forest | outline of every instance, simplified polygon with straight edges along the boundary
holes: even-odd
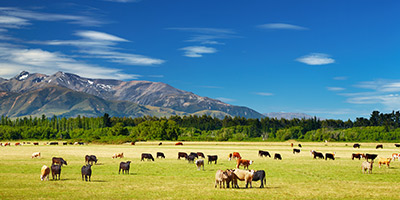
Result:
[[[310,119],[291,119],[293,120],[271,118],[253,119],[247,119],[243,117],[233,117],[227,116],[221,119],[205,115],[201,116],[192,115],[188,116],[155,117],[147,116],[137,118],[119,117],[113,117],[106,113],[100,117],[89,117],[79,116],[71,118],[49,117],[43,115],[39,117],[27,117],[12,119],[2,115],[0,123],[0,140],[49,140],[80,141],[102,143],[120,143],[136,141],[160,140],[181,141],[284,141],[292,139],[300,141],[352,141],[373,142],[377,141],[388,142],[400,141],[400,111],[388,113],[382,113],[373,110],[369,118],[358,117],[353,121],[349,120],[345,121],[329,119],[321,120],[315,117]]]

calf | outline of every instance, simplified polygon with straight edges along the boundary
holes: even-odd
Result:
[[[15,146],[21,146],[23,144],[19,143],[15,143]]]
[[[187,153],[183,152],[178,152],[178,159],[183,158],[187,159],[188,156]]]
[[[201,152],[197,152],[198,157],[205,158],[205,155]]]
[[[380,169],[381,165],[385,165],[386,164],[389,169],[390,166],[389,165],[391,161],[392,158],[380,158],[378,162],[379,166]]]
[[[217,163],[218,156],[216,155],[207,155],[208,159],[208,164],[212,163],[214,161],[216,165]]]
[[[279,153],[275,153],[274,158],[275,159],[282,160],[282,158],[280,154]]]
[[[228,157],[230,158],[227,160],[231,160],[232,158],[236,159],[240,159],[241,157],[239,153],[237,152],[232,152],[234,153],[230,153]]]
[[[141,157],[141,161],[143,161],[145,159],[154,161],[154,159],[152,155],[153,154],[147,153],[142,153]]]
[[[300,153],[300,149],[298,149],[294,148],[293,150],[293,154],[298,153]]]
[[[376,149],[380,148],[383,149],[383,145],[382,144],[378,144],[377,146],[376,144]]]
[[[240,169],[239,168],[241,165],[248,169],[248,166],[252,164],[254,161],[251,160],[237,159],[237,163],[236,168]]]
[[[261,158],[262,156],[266,157],[269,156],[267,157],[271,157],[270,153],[267,151],[259,150],[258,156],[259,155]]]
[[[371,175],[373,166],[373,161],[369,162],[365,161],[362,163],[361,169],[362,167],[362,171],[364,174],[367,170],[368,172],[366,173],[370,173]]]
[[[36,152],[32,154],[32,158],[36,158],[41,157],[41,153],[40,152]]]
[[[332,153],[326,153],[325,156],[325,160],[329,159],[327,158],[334,160],[335,160],[335,151],[332,155]]]
[[[357,143],[356,142],[353,146],[353,148],[360,148],[361,145]]]
[[[40,177],[42,181],[47,179],[48,180],[49,180],[50,168],[48,166],[44,165],[43,165],[41,169],[41,175]]]
[[[53,157],[52,160],[52,165],[55,164],[63,165],[63,164],[67,165],[67,163],[63,158],[59,157]]]
[[[85,177],[85,181],[88,181],[89,178],[89,182],[90,181],[92,173],[91,166],[92,165],[89,164],[82,166],[81,170],[82,180],[83,181]]]
[[[255,170],[252,181],[256,181],[260,180],[261,181],[261,185],[260,188],[263,188],[265,183],[266,186],[266,174],[264,170],[257,170],[256,172]]]
[[[202,165],[204,171],[204,160],[200,159],[201,160],[196,160],[195,163],[199,171],[200,170]]]
[[[130,165],[131,161],[127,161],[125,164],[125,162],[121,162],[120,164],[119,171],[119,175],[120,173],[122,168],[123,175],[126,171],[129,175],[129,173]]]
[[[235,187],[238,188],[239,188],[238,183],[237,185],[237,180],[244,181],[245,181],[246,185],[246,188],[248,188],[249,183],[251,188],[252,186],[252,181],[254,174],[254,170],[248,170],[234,169],[233,172],[235,175],[234,180],[235,178]]]
[[[58,176],[58,180],[60,180],[61,169],[61,165],[54,165],[54,163],[51,167],[51,171],[53,180],[54,180],[54,175],[57,181],[57,174]]]
[[[157,152],[156,157],[156,158],[161,157],[161,158],[165,158],[165,156],[163,152]]]
[[[393,153],[392,155],[392,159],[394,162],[396,158],[399,159],[400,155],[400,154],[396,153]]]
[[[352,156],[352,160],[354,160],[354,158],[358,158],[360,161],[361,158],[365,158],[365,154],[357,153],[353,153]]]
[[[365,158],[368,162],[369,159],[373,160],[379,155],[375,154],[368,154],[368,152],[365,156]]]
[[[89,162],[92,166],[93,164],[94,161],[96,165],[98,160],[97,157],[94,155],[86,155],[85,158],[85,162],[89,164]]]

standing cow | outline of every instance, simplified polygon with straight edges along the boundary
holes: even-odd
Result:
[[[253,170],[248,170],[234,169],[233,172],[235,175],[235,181],[233,182],[237,183],[235,185],[236,188],[240,188],[239,187],[236,180],[245,181],[246,185],[246,188],[248,188],[249,183],[251,188],[252,186],[252,181],[254,174],[255,171]]]
[[[42,181],[47,179],[48,180],[49,180],[50,168],[48,166],[44,165],[43,165],[41,169],[41,175],[40,177]]]
[[[266,174],[264,170],[258,170],[254,172],[254,175],[252,181],[256,181],[260,180],[261,182],[260,188],[263,188],[264,186],[265,183],[266,185]]]
[[[125,164],[125,162],[121,162],[120,164],[119,171],[119,175],[121,171],[121,169],[124,175],[126,171],[129,175],[129,173],[130,165],[131,161],[127,161]]]
[[[82,180],[83,181],[85,177],[85,181],[88,181],[88,178],[90,182],[91,180],[91,176],[92,174],[91,165],[89,164],[82,166],[81,170]]]
[[[54,163],[51,167],[51,171],[53,180],[54,180],[54,176],[57,181],[57,174],[58,176],[58,180],[60,180],[61,169],[61,165],[54,165]]]
[[[204,160],[200,159],[201,160],[196,160],[195,163],[199,171],[200,169],[201,171],[201,167],[202,165],[204,171]]]

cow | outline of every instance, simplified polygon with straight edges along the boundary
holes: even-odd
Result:
[[[53,157],[52,160],[52,165],[55,164],[64,165],[62,164],[67,165],[67,163],[63,158],[59,157]]]
[[[215,164],[217,164],[218,156],[216,155],[207,155],[208,159],[208,164],[212,163],[214,160]]]
[[[237,184],[237,179],[235,179],[236,175],[234,174],[232,169],[228,169],[224,171],[225,177],[224,175],[224,180],[226,184],[227,188],[229,188],[230,184],[231,182],[232,184],[232,188],[234,188]]]
[[[252,164],[253,163],[255,162],[251,160],[237,159],[237,163],[236,168],[240,169],[239,168],[241,165],[248,169],[248,166]]]
[[[359,143],[355,143],[353,146],[353,148],[360,148],[361,145]]]
[[[88,181],[88,178],[90,182],[91,180],[91,176],[92,174],[91,165],[89,164],[82,166],[81,170],[82,180],[83,182],[85,177],[85,181]]]
[[[262,156],[266,157],[269,156],[267,157],[271,157],[270,153],[267,151],[259,150],[258,154],[261,158]]]
[[[260,179],[261,183],[260,188],[264,188],[264,184],[266,184],[266,174],[264,170],[257,170],[256,172],[255,170],[252,181],[259,181]]]
[[[78,142],[74,142],[74,145],[79,145],[79,143]]]
[[[112,159],[117,158],[123,158],[124,157],[123,153],[115,153],[112,157]]]
[[[383,145],[382,144],[378,144],[377,146],[376,144],[376,149],[380,148],[383,149]]]
[[[216,189],[218,184],[221,189],[223,185],[224,189],[225,188],[225,184],[224,179],[228,178],[227,177],[224,173],[225,172],[221,170],[217,170],[215,177],[215,187]]]
[[[395,147],[400,147],[400,144],[395,144],[394,143]]]
[[[182,142],[178,142],[174,145],[183,145],[183,143]]]
[[[198,157],[197,153],[193,152],[192,152],[188,155],[191,156],[192,154],[193,157],[198,158]]]
[[[54,163],[51,167],[51,171],[53,180],[54,180],[54,175],[57,181],[57,174],[58,176],[58,180],[60,180],[61,169],[61,165],[54,165]]]
[[[58,142],[50,142],[49,145],[58,145]]]
[[[310,151],[313,156],[314,159],[318,158],[323,159],[324,159],[324,157],[322,153],[321,152],[317,152],[313,150]]]
[[[300,153],[301,150],[299,149],[294,148],[293,150],[293,154]]]
[[[188,163],[191,163],[192,162],[193,164],[195,157],[193,154],[191,154],[187,157]],[[196,155],[197,157],[197,154]]]
[[[152,155],[153,154],[147,153],[142,153],[141,156],[141,161],[143,161],[145,159],[154,161],[154,159]]]
[[[41,157],[41,153],[40,152],[36,152],[32,154],[32,158],[40,158]]]
[[[21,146],[23,144],[19,143],[15,143],[15,146]]]
[[[282,160],[282,158],[280,154],[279,153],[275,153],[274,155],[274,159]]]
[[[38,142],[34,142],[33,145],[39,145],[39,143]]]
[[[157,152],[156,157],[156,158],[161,157],[161,158],[165,158],[165,156],[163,152]]]
[[[131,161],[126,161],[128,162],[120,162],[119,173],[120,174],[122,168],[122,171],[124,175],[126,171],[129,175],[129,173],[130,165]]]
[[[41,169],[41,177],[40,175],[41,181],[48,179],[46,180],[49,180],[50,168],[48,166],[44,165],[43,165]]]
[[[375,154],[368,154],[368,152],[365,156],[365,158],[368,162],[369,159],[373,160],[379,155]]]
[[[202,165],[204,171],[204,160],[200,159],[201,160],[196,160],[195,163],[199,171],[200,169],[201,171],[201,167]]]
[[[361,169],[362,167],[362,171],[364,174],[367,170],[368,172],[366,173],[370,173],[371,175],[373,166],[373,161],[369,162],[365,161],[362,163]]]
[[[380,158],[378,162],[379,166],[380,169],[381,165],[385,165],[386,164],[389,169],[390,165],[389,167],[392,158]]]
[[[232,152],[234,153],[230,153],[228,157],[230,158],[228,160],[230,161],[232,158],[237,159],[241,159],[242,158],[238,152]]]
[[[234,179],[235,187],[238,188],[239,188],[238,183],[237,185],[237,180],[244,181],[245,181],[246,185],[246,188],[248,188],[249,183],[251,188],[252,186],[252,181],[254,174],[255,171],[253,170],[248,170],[234,169],[233,172],[235,174]]]
[[[183,158],[187,159],[188,156],[187,153],[183,152],[178,152],[178,159]]]
[[[291,143],[291,147],[295,146],[293,145],[295,144]]]
[[[365,154],[359,153],[353,153],[352,156],[352,160],[354,160],[354,158],[358,158],[360,161],[361,158],[365,158],[366,157]]]
[[[197,152],[198,157],[205,158],[205,155],[201,152]]]
[[[325,156],[325,160],[329,159],[327,158],[334,160],[335,160],[335,152],[333,153],[326,153]]]
[[[302,145],[300,144],[298,144],[298,147],[302,148]]]
[[[85,162],[89,164],[89,162],[92,166],[93,164],[94,161],[96,165],[98,160],[97,157],[94,155],[86,155],[85,158]]]
[[[135,142],[131,142],[131,145],[135,145]]]
[[[3,145],[6,146],[11,146],[10,142],[7,142]]]
[[[63,142],[63,145],[67,145],[68,143],[67,142]]]
[[[394,162],[396,158],[399,159],[400,155],[399,153],[393,153],[392,155],[392,159]]]
[[[157,145],[161,146],[162,144],[162,142],[161,142]]]

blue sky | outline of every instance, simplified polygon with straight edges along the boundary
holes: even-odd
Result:
[[[276,1],[258,0],[253,1],[223,0],[91,0],[83,1],[43,0],[39,1],[25,0],[1,0],[0,5],[0,77],[11,78],[23,70],[48,74],[60,71],[68,72],[91,78],[107,78],[129,80],[146,80],[167,83],[174,87],[236,105],[249,107],[261,113],[276,112],[299,112],[320,117],[346,120],[358,117],[368,117],[373,110],[388,112],[400,109],[400,20],[400,1],[331,1],[309,0]]]

